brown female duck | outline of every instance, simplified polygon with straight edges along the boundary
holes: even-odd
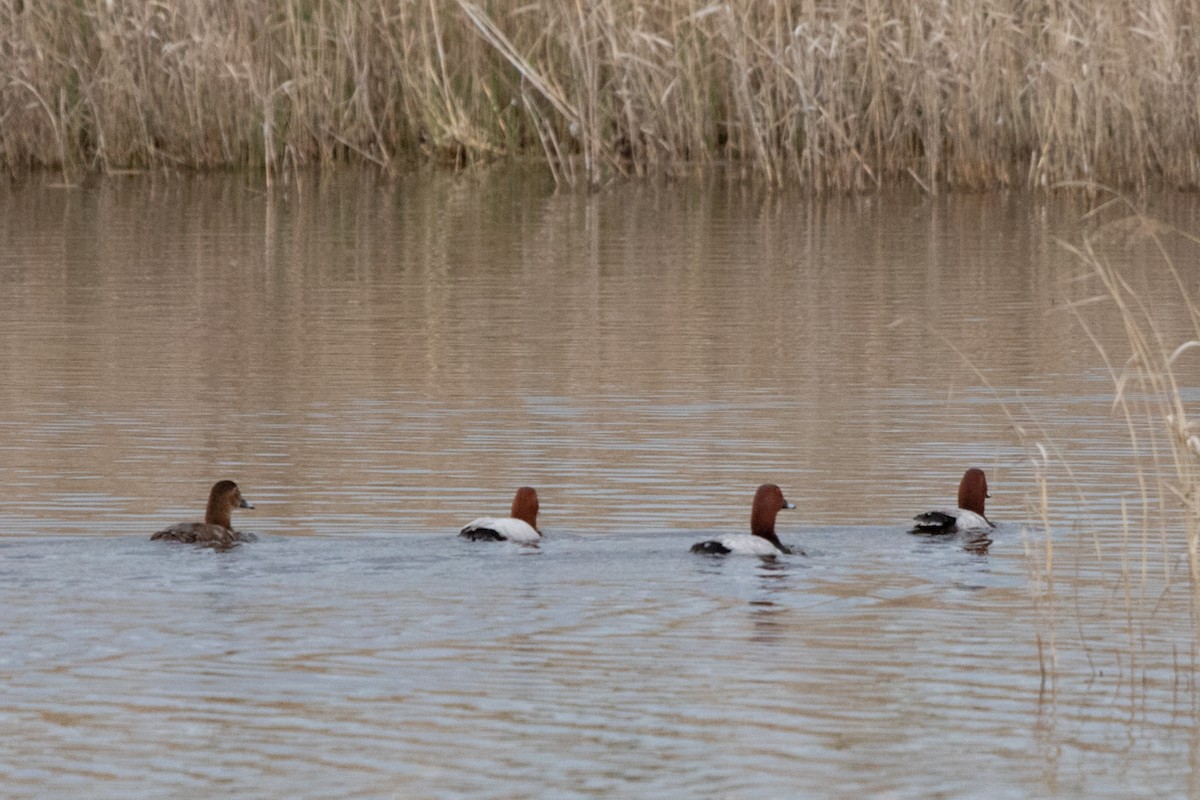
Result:
[[[230,547],[242,541],[249,541],[254,538],[252,534],[243,534],[233,530],[231,524],[231,512],[237,508],[254,509],[253,505],[246,501],[236,483],[230,480],[221,480],[212,487],[209,498],[204,522],[179,523],[157,532],[151,536],[151,540],[161,540],[188,543],[208,544],[220,547]]]

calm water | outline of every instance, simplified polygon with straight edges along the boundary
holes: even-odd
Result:
[[[1128,441],[1103,361],[1068,306],[1098,292],[1059,240],[1076,241],[1086,204],[1014,196],[884,197],[811,203],[722,181],[618,187],[593,195],[558,193],[538,176],[413,176],[389,185],[357,173],[311,182],[286,198],[270,198],[236,178],[112,180],[81,190],[42,185],[0,188],[0,725],[0,795],[11,798],[298,797],[1107,797],[1200,795],[1194,628],[1177,531],[1121,522],[1121,507],[1138,501]],[[261,540],[225,553],[148,542],[158,526],[201,516],[209,485],[228,476],[258,505],[234,520]],[[746,529],[754,487],[777,481],[798,510],[780,513],[778,531],[806,556],[713,560],[686,552],[701,536]],[[987,469],[997,530],[988,546],[907,536],[912,513],[950,503],[965,466]],[[464,543],[453,534],[475,515],[504,512],[519,484],[538,487],[546,541],[540,549]],[[1174,345],[1192,336],[1178,291],[1154,268],[1151,244],[1134,237],[1111,246]],[[1105,303],[1078,309],[1116,365],[1129,354],[1120,323]],[[1052,579],[1036,503],[1038,443],[1050,451]],[[1155,214],[1194,233],[1200,229],[1200,200],[1164,196]],[[1200,272],[1183,270],[1198,295]],[[1200,404],[1193,379],[1184,400]]]

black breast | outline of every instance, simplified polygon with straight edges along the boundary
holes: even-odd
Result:
[[[909,533],[917,534],[944,534],[954,532],[957,520],[954,516],[938,511],[931,511],[919,515],[914,518],[916,523]]]
[[[472,541],[504,541],[505,537],[493,530],[486,528],[465,528],[460,532],[460,536]]]
[[[717,555],[723,555],[731,553],[731,550],[719,541],[714,540],[702,542],[696,544],[691,547],[690,552],[695,553]]]

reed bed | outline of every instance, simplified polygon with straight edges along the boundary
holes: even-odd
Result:
[[[1125,3],[1114,0],[866,0],[785,2],[681,0],[273,0],[166,2],[0,0],[0,163],[13,174],[37,168],[61,169],[67,177],[125,169],[263,169],[268,179],[308,165],[363,160],[390,172],[421,159],[459,166],[499,158],[537,158],[561,181],[596,184],[619,177],[731,161],[773,184],[799,184],[815,192],[868,190],[891,183],[917,183],[925,189],[1047,186],[1069,179],[1128,186],[1200,186],[1200,7],[1184,0]]]

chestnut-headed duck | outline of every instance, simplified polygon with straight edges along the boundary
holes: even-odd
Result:
[[[786,501],[778,485],[767,483],[757,489],[752,506],[750,534],[726,534],[711,540],[692,545],[691,552],[715,555],[722,555],[734,553],[764,556],[793,553],[791,549],[781,543],[774,531],[776,515],[781,509],[794,509],[795,505]]]
[[[917,534],[951,534],[970,531],[979,531],[994,528],[994,524],[985,517],[985,499],[989,497],[985,472],[978,468],[970,468],[965,472],[958,489],[958,507],[954,509],[930,511],[913,517],[916,523],[910,532]]]
[[[530,487],[521,487],[516,491],[512,504],[510,518],[481,517],[471,522],[460,530],[459,535],[473,541],[511,541],[523,544],[536,544],[542,537],[535,524],[539,507],[536,490]]]
[[[229,480],[220,480],[212,487],[203,523],[179,523],[153,534],[150,539],[189,543],[211,544],[220,547],[231,547],[240,542],[254,540],[253,534],[244,534],[233,530],[231,524],[231,511],[240,508],[251,509],[255,508],[242,495],[236,483]]]

